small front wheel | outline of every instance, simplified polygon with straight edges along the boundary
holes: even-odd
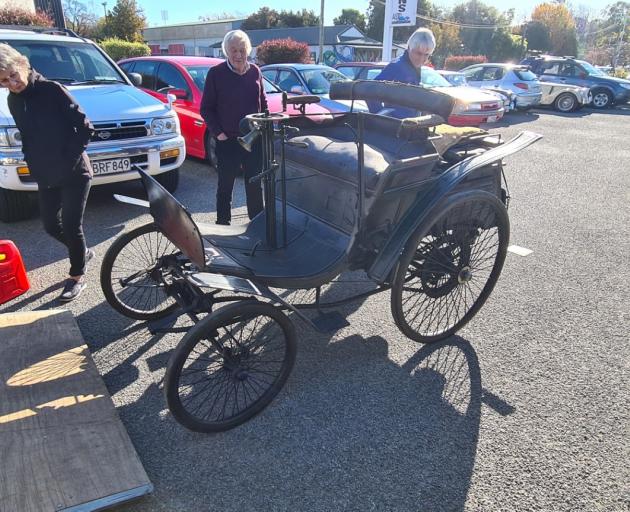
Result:
[[[396,324],[405,335],[416,341],[427,343],[438,341],[452,335],[472,318],[486,301],[499,277],[506,255],[509,236],[509,222],[505,206],[494,195],[481,191],[471,191],[455,195],[437,207],[435,212],[410,238],[398,264],[391,290],[391,309]]]
[[[169,315],[177,306],[176,301],[167,294],[163,271],[160,265],[160,260],[167,255],[178,253],[178,249],[162,234],[153,222],[139,227],[123,234],[109,247],[102,262],[100,278],[102,290],[108,303],[116,310],[125,316],[139,320],[155,320]]]
[[[231,304],[206,317],[191,328],[177,346],[169,361],[165,376],[164,385],[168,406],[174,418],[185,427],[197,432],[215,432],[224,431],[238,426],[263,410],[280,391],[287,379],[294,364],[296,352],[296,335],[292,323],[280,309],[269,304],[251,300]]]

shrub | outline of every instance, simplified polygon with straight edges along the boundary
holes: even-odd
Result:
[[[262,65],[266,64],[285,63],[306,63],[310,62],[310,57],[309,48],[307,44],[303,42],[298,42],[288,38],[286,39],[278,39],[265,41],[257,47],[256,56],[258,62]]]
[[[622,68],[617,68],[612,75],[613,76],[619,78],[626,79],[630,79],[630,71],[627,71]]]
[[[107,54],[115,61],[130,57],[137,57],[146,56],[151,54],[150,48],[146,44],[138,42],[131,42],[116,38],[108,38],[100,42],[100,45]]]
[[[47,14],[40,11],[32,12],[28,10],[17,7],[4,7],[0,9],[0,25],[16,25],[29,26],[52,27],[54,23],[51,17]]]
[[[468,66],[487,62],[487,57],[483,55],[470,55],[468,56],[455,56],[447,57],[444,64],[444,69],[449,70],[458,71]]]

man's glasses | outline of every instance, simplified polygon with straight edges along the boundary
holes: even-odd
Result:
[[[1,79],[0,80],[0,86],[5,87],[6,87],[11,83],[15,84],[19,84],[20,82],[20,75],[17,71],[13,71],[7,78]]]

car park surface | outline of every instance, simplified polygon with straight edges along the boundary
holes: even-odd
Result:
[[[180,131],[177,115],[169,106],[157,101],[134,87],[132,82],[96,44],[80,37],[21,30],[0,29],[0,42],[6,42],[28,57],[33,68],[47,78],[56,80],[66,87],[81,106],[94,126],[95,132],[86,150],[94,169],[93,186],[137,179],[139,174],[131,170],[131,165],[136,164],[159,179],[169,190],[176,190],[179,178],[179,168],[185,157],[185,143]],[[19,134],[6,103],[8,90],[3,88],[0,92],[0,221],[10,222],[30,216],[32,209],[32,193],[38,189],[23,159]]]
[[[568,114],[536,109],[504,117],[491,131],[509,137],[525,129],[544,134],[537,146],[508,160],[505,170],[510,186],[511,243],[534,250],[527,258],[509,253],[499,282],[481,317],[469,324],[459,335],[436,346],[421,346],[400,335],[390,318],[386,295],[371,296],[357,309],[354,304],[340,307],[352,325],[329,335],[301,330],[295,371],[273,405],[252,421],[232,431],[212,436],[194,434],[177,425],[167,412],[161,387],[165,363],[180,336],[151,336],[143,323],[130,321],[109,309],[97,284],[101,257],[119,232],[150,221],[144,209],[118,203],[110,195],[121,186],[96,187],[89,200],[85,218],[87,238],[98,254],[88,272],[89,285],[79,301],[69,304],[155,489],[153,496],[121,508],[120,512],[161,512],[177,510],[333,510],[462,511],[549,510],[565,512],[601,510],[619,512],[627,510],[627,429],[630,389],[624,364],[630,357],[627,339],[629,301],[627,255],[630,249],[625,227],[629,223],[626,194],[630,177],[621,163],[630,159],[630,148],[623,142],[630,111],[619,107],[600,112],[589,108]],[[64,248],[42,240],[38,218],[5,226],[6,236],[19,244],[33,288],[3,307],[2,311],[56,308],[57,287],[66,270]],[[176,196],[201,221],[213,222],[216,178],[202,162],[188,159]],[[338,298],[363,286],[360,275],[348,274],[342,282],[321,292],[327,298]],[[235,188],[236,214],[246,219],[244,193]],[[143,198],[140,188],[129,183],[121,191]],[[286,297],[297,301],[305,298],[287,292]]]

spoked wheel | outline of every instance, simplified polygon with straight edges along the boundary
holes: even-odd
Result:
[[[139,320],[154,320],[169,315],[177,306],[175,300],[166,293],[163,272],[160,266],[160,258],[180,251],[158,230],[155,224],[151,223],[122,234],[109,248],[102,263],[100,276],[101,286],[107,301],[112,307],[125,316]]]
[[[296,336],[292,323],[281,310],[269,304],[251,300],[229,305],[208,316],[194,326],[184,337],[176,348],[169,362],[165,377],[165,389],[168,406],[175,419],[189,429],[200,432],[216,432],[230,429],[246,421],[264,409],[279,392],[288,378],[295,360],[296,350]]]
[[[412,235],[402,255],[393,281],[391,303],[394,320],[403,333],[413,340],[425,343],[434,342],[452,335],[472,318],[488,298],[499,276],[505,259],[509,236],[509,222],[505,206],[494,196],[481,190],[457,194],[436,210],[435,214]]]

